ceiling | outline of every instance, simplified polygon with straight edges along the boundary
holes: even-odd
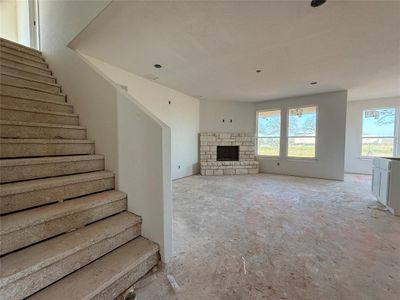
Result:
[[[183,1],[114,1],[75,38],[70,46],[84,53],[131,72],[201,99],[235,101],[259,101],[345,89],[349,90],[349,101],[385,97],[400,96],[400,1],[342,1],[328,0],[322,7],[312,8],[309,1],[280,1]],[[154,64],[162,64],[162,69],[153,68]],[[309,84],[317,80],[316,86]]]

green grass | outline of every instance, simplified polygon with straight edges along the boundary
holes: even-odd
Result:
[[[392,156],[393,154],[393,146],[390,144],[363,144],[362,147],[362,155],[363,157],[374,156]]]
[[[304,145],[299,145],[290,147],[288,150],[288,156],[291,157],[296,157],[311,158],[315,157],[315,146],[311,145],[306,145],[302,144]],[[273,156],[279,156],[279,149],[272,147],[260,146],[258,150],[258,155]]]

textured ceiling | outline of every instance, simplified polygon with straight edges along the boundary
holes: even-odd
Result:
[[[136,1],[114,1],[71,43],[71,47],[96,58],[193,96],[209,100],[258,101],[345,89],[349,89],[349,100],[396,96],[400,96],[400,1],[328,1],[324,6],[311,8],[308,1],[280,1],[205,2],[189,1],[184,2]],[[160,70],[152,66],[157,63],[163,66]],[[318,85],[309,85],[313,81],[318,81]],[[255,71],[261,69],[260,74]]]

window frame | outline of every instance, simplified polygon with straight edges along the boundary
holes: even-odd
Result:
[[[380,156],[364,156],[362,153],[363,143],[363,139],[366,138],[374,138],[393,139],[393,152],[391,156],[389,157],[396,157],[400,147],[399,142],[398,133],[399,135],[400,125],[400,119],[399,115],[400,111],[400,108],[399,108],[395,106],[384,106],[382,107],[376,107],[366,108],[362,109],[361,114],[361,127],[360,142],[359,151],[360,159],[363,160],[373,160],[371,159],[378,157],[382,157]],[[380,136],[368,137],[364,137],[363,134],[363,125],[364,115],[365,111],[372,110],[381,110],[383,109],[393,109],[395,110],[395,114],[394,129],[393,136],[387,137]]]
[[[267,109],[262,109],[256,110],[256,156],[259,157],[273,159],[280,159],[282,156],[282,149],[281,145],[282,141],[282,117],[283,109],[281,108],[271,108]],[[259,130],[258,129],[259,122],[258,121],[258,116],[260,112],[272,112],[275,111],[279,111],[280,113],[280,127],[279,136],[275,137],[259,137],[258,134]],[[259,141],[260,138],[279,138],[279,154],[277,155],[263,155],[258,153],[258,149]]]
[[[319,109],[318,105],[314,104],[307,104],[303,105],[290,107],[287,108],[287,114],[286,135],[286,156],[288,160],[292,160],[299,161],[303,160],[308,161],[313,161],[318,160],[318,153],[319,145],[318,147],[319,135]],[[315,134],[314,139],[315,137],[315,152],[314,157],[289,156],[289,139],[294,137],[289,137],[290,115],[290,110],[294,109],[303,108],[312,108],[310,107],[315,107],[316,115],[316,119]],[[310,136],[294,136],[296,137],[305,138]]]

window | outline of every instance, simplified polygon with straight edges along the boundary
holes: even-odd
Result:
[[[270,111],[261,111],[257,112],[257,154],[261,156],[280,156],[280,147],[281,125],[281,110],[272,110]]]
[[[362,122],[362,144],[361,155],[362,157],[385,156],[393,156],[395,151],[395,135],[396,113],[396,108],[382,108],[380,109],[371,109],[363,111]]]
[[[302,107],[289,109],[288,120],[288,157],[309,158],[316,158],[316,141],[317,107],[313,106],[311,107]]]

